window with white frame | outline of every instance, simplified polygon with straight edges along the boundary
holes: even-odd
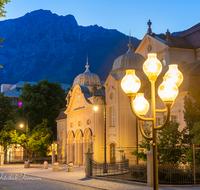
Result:
[[[156,120],[157,126],[161,126],[162,124],[162,122],[161,117],[157,117]]]
[[[178,115],[171,115],[171,121],[174,122],[178,122]]]
[[[111,107],[111,126],[115,126],[115,114],[114,107]]]

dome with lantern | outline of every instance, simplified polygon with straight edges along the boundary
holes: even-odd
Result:
[[[129,48],[127,52],[124,54],[115,59],[114,63],[113,64],[112,69],[110,73],[116,80],[121,80],[125,75],[125,71],[128,69],[133,69],[136,71],[136,75],[138,76],[146,79],[146,77],[141,73],[143,72],[142,69],[143,63],[145,62],[145,58],[140,54],[136,53],[133,51],[131,41],[129,40],[128,48]]]
[[[81,85],[86,86],[89,88],[90,92],[95,85],[97,88],[98,89],[102,87],[102,84],[100,79],[98,75],[95,74],[90,72],[89,70],[88,59],[85,68],[86,66],[86,68],[85,72],[80,74],[74,79],[72,88],[77,85]]]

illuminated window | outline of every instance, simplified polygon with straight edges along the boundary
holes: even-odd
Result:
[[[114,107],[111,107],[111,126],[115,126],[115,112]]]
[[[161,117],[157,117],[156,120],[157,126],[161,126],[162,124]]]
[[[178,122],[178,115],[171,115],[171,121],[174,122]]]
[[[166,61],[164,60],[162,60],[162,65],[165,66],[166,66]]]

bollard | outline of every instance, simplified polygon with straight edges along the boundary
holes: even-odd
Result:
[[[90,148],[88,148],[88,150],[85,154],[85,161],[86,165],[85,166],[86,172],[85,177],[89,178],[92,174],[92,167],[91,163],[93,152],[90,152]]]
[[[153,186],[153,147],[151,147],[149,152],[144,153],[147,155],[147,186]]]

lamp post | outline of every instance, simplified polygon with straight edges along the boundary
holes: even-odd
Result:
[[[167,109],[156,109],[155,104],[155,83],[159,74],[160,74],[162,70],[162,66],[161,62],[157,58],[157,54],[153,53],[148,54],[148,59],[144,62],[143,67],[144,72],[147,76],[151,84],[151,97],[152,117],[148,118],[144,117],[149,109],[149,105],[148,101],[144,97],[144,93],[137,93],[140,88],[141,84],[140,80],[135,74],[135,70],[126,70],[126,76],[122,79],[121,83],[121,87],[128,97],[130,102],[131,109],[133,113],[139,120],[139,124],[140,130],[143,136],[148,140],[153,140],[153,182],[154,190],[158,190],[158,174],[157,151],[157,130],[163,129],[167,124],[169,120],[170,114],[170,109],[173,105],[176,98],[178,94],[178,88],[183,81],[183,77],[182,73],[178,70],[177,65],[169,65],[169,70],[165,75],[161,84],[158,89],[158,94],[164,103]],[[148,137],[144,132],[142,122],[145,121],[152,121],[152,137]],[[168,112],[164,122],[162,126],[156,126],[156,112]]]
[[[26,137],[26,147],[27,145],[26,152],[26,157],[28,160],[28,121],[26,119],[22,119],[24,120],[24,125],[22,122],[20,125],[21,128],[25,127],[24,126],[25,123]]]
[[[107,168],[106,153],[106,105],[105,98],[103,99],[104,101],[104,166],[103,173],[107,173]],[[98,110],[98,106],[96,105],[92,108],[96,111]]]

